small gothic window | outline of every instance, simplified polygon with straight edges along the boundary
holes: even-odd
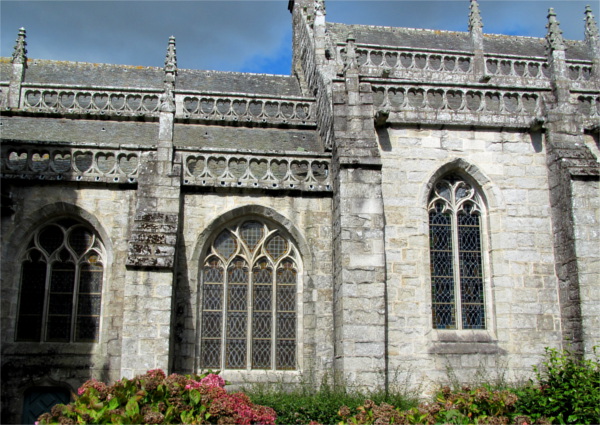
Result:
[[[104,265],[104,250],[100,240],[92,229],[80,222],[72,219],[62,219],[46,225],[37,231],[31,238],[21,263],[21,282],[16,341],[49,342],[97,342],[100,320],[101,298]]]
[[[240,222],[221,231],[212,241],[203,264],[202,273],[202,314],[201,367],[206,368],[229,369],[271,369],[284,370],[296,368],[296,332],[297,322],[296,299],[298,279],[298,253],[292,242],[277,229],[262,222],[252,220]]]
[[[484,293],[482,265],[481,226],[482,202],[474,188],[457,175],[448,175],[436,183],[430,195],[428,207],[429,215],[429,227],[432,297],[432,305],[433,327],[437,329],[485,329]]]

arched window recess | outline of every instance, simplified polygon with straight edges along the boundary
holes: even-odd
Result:
[[[438,180],[434,185],[429,197],[428,208],[429,217],[430,261],[432,292],[432,307],[433,327],[437,329],[486,329],[482,259],[481,226],[483,211],[483,202],[476,189],[458,174],[449,174]]]
[[[102,286],[105,263],[105,252],[101,240],[89,226],[77,220],[66,218],[46,224],[35,232],[29,241],[21,262],[21,275],[16,340],[35,342],[97,342],[100,320]]]
[[[279,369],[284,370],[296,368],[296,329],[297,321],[296,294],[300,268],[298,251],[293,242],[278,229],[266,222],[255,220],[238,221],[222,230],[210,243],[202,268],[202,308],[201,367],[224,369]]]

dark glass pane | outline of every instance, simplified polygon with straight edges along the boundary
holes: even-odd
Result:
[[[51,293],[49,296],[48,314],[53,315],[67,315],[71,313],[72,309],[73,298],[72,294],[55,293]]]
[[[229,285],[228,290],[228,311],[243,311],[247,310],[247,285]]]
[[[278,340],[276,346],[276,368],[282,370],[295,369],[296,365],[296,345],[295,340]]]
[[[101,303],[101,299],[100,295],[95,295],[79,294],[78,307],[78,315],[94,315],[96,316],[100,314]]]
[[[237,369],[246,368],[246,339],[228,339],[226,343],[226,368]]]
[[[207,265],[204,268],[203,282],[219,283],[223,283],[223,269],[221,266],[219,261],[215,259],[211,259]]]
[[[288,245],[286,240],[280,236],[276,235],[268,241],[266,245],[267,251],[271,257],[275,260],[279,259],[282,256],[286,253]]]
[[[93,242],[93,234],[87,229],[81,226],[79,226],[71,230],[68,238],[69,244],[74,251],[80,256],[85,253],[87,249],[91,247]]]
[[[296,334],[296,317],[295,313],[281,313],[277,312],[277,338],[280,339],[282,338],[285,339],[295,338]]]
[[[99,317],[86,317],[77,317],[75,336],[75,340],[79,342],[93,342],[97,341],[97,338],[99,326]]]
[[[245,338],[247,330],[247,313],[243,312],[229,312],[227,316],[227,338]]]
[[[206,284],[206,282],[203,286],[203,305],[205,310],[222,310],[223,302],[223,284]]]
[[[485,319],[484,308],[483,304],[462,304],[463,329],[485,329]]]
[[[289,285],[277,285],[277,311],[296,311],[296,290],[295,286]]]
[[[215,250],[224,258],[227,260],[236,252],[237,246],[237,241],[230,232],[225,230],[219,234],[215,241],[214,246]]]
[[[228,268],[228,283],[248,283],[248,268],[245,261],[240,258],[236,258]]]
[[[272,326],[272,312],[264,313],[259,313],[255,312],[253,315],[253,328],[252,332],[253,334],[253,338],[260,338],[262,339],[271,338]]]
[[[271,301],[272,295],[272,285],[255,285],[254,288],[254,306],[253,304],[254,311],[271,311],[272,305]]]
[[[72,293],[73,291],[75,275],[75,266],[71,263],[54,263],[52,267],[50,285],[50,291],[53,292],[68,293]]]
[[[81,266],[80,273],[80,284],[79,289],[80,293],[101,293],[102,284],[103,270],[102,266],[98,265],[91,265],[85,264]]]
[[[71,316],[70,314],[58,316],[52,315],[48,315],[47,326],[47,341],[62,342],[69,342],[70,338]]]
[[[267,369],[271,367],[271,340],[253,340],[252,347],[252,369]]]
[[[30,315],[20,314],[17,327],[17,335],[16,337],[17,341],[30,341],[39,342],[41,338],[42,322],[42,313],[35,315]]]
[[[45,295],[45,285],[47,264],[42,262],[34,262],[24,261],[22,267],[22,277],[21,286],[20,305],[19,310],[20,314],[37,315],[41,317]]]
[[[272,283],[272,269],[268,266],[269,264],[265,261],[260,261],[253,269],[253,283],[268,284]]]
[[[217,338],[221,337],[222,327],[222,312],[203,312],[203,325],[202,330],[204,338]]]
[[[205,368],[213,368],[217,369],[221,368],[221,339],[204,339],[202,343],[202,366]]]
[[[433,317],[433,327],[437,329],[456,329],[455,308],[455,304],[445,303],[446,304],[438,303],[434,303],[432,307]]]
[[[64,240],[64,234],[61,228],[55,225],[49,225],[40,231],[39,236],[39,242],[42,248],[50,255],[62,245]]]
[[[242,239],[246,244],[252,252],[263,237],[264,227],[260,222],[251,222],[245,222],[241,227],[241,231],[240,231]]]
[[[297,272],[292,261],[288,260],[284,260],[281,264],[281,267],[277,271],[277,284],[295,284],[297,277]]]

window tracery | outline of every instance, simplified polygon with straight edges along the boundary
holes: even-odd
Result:
[[[485,315],[481,236],[482,201],[480,196],[472,186],[458,175],[448,175],[436,182],[430,195],[428,207],[429,216],[430,261],[432,292],[432,305],[433,327],[439,329],[486,329]]]
[[[270,369],[287,370],[296,368],[296,339],[297,317],[296,299],[299,271],[299,254],[293,243],[281,234],[279,230],[265,223],[254,220],[246,220],[222,230],[214,239],[206,255],[202,270],[202,313],[201,364],[202,368],[235,369]]]
[[[30,240],[21,263],[21,282],[16,337],[16,341],[47,342],[97,342],[100,321],[101,297],[104,266],[104,248],[99,238],[89,227],[74,219],[61,219],[46,225],[33,234]]]

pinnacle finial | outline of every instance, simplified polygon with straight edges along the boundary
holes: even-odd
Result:
[[[355,35],[351,32],[347,34],[346,43],[347,45],[346,50],[346,54],[344,60],[344,72],[348,70],[354,70],[358,68],[356,51],[355,48]]]
[[[12,57],[12,64],[22,64],[26,63],[27,59],[26,55],[27,53],[26,46],[27,44],[25,40],[26,38],[26,31],[22,26],[19,30],[18,36],[16,40],[16,43]]]
[[[593,14],[590,5],[587,5],[585,12],[585,40],[589,43],[591,42],[597,44],[600,42],[598,40],[600,37],[599,31]]]
[[[175,36],[170,36],[169,41],[165,62],[165,69],[164,67],[165,72],[175,72],[176,74],[177,68],[176,49],[175,40]]]
[[[469,28],[470,33],[475,30],[480,30],[483,28],[483,24],[479,7],[477,0],[470,0]]]
[[[160,98],[161,104],[159,109],[163,112],[175,112],[175,105],[173,93],[177,72],[177,63],[176,54],[175,37],[171,36],[169,40],[165,62],[164,71],[165,74],[164,79],[164,91]]]
[[[545,26],[548,30],[546,37],[548,44],[548,48],[552,51],[561,50],[565,51],[565,45],[564,40],[562,36],[562,31],[559,26],[559,22],[556,18],[556,14],[553,8],[550,8],[548,12],[548,24]]]
[[[326,15],[326,11],[325,4],[324,0],[314,0],[314,4],[315,14],[319,13],[323,15]]]

